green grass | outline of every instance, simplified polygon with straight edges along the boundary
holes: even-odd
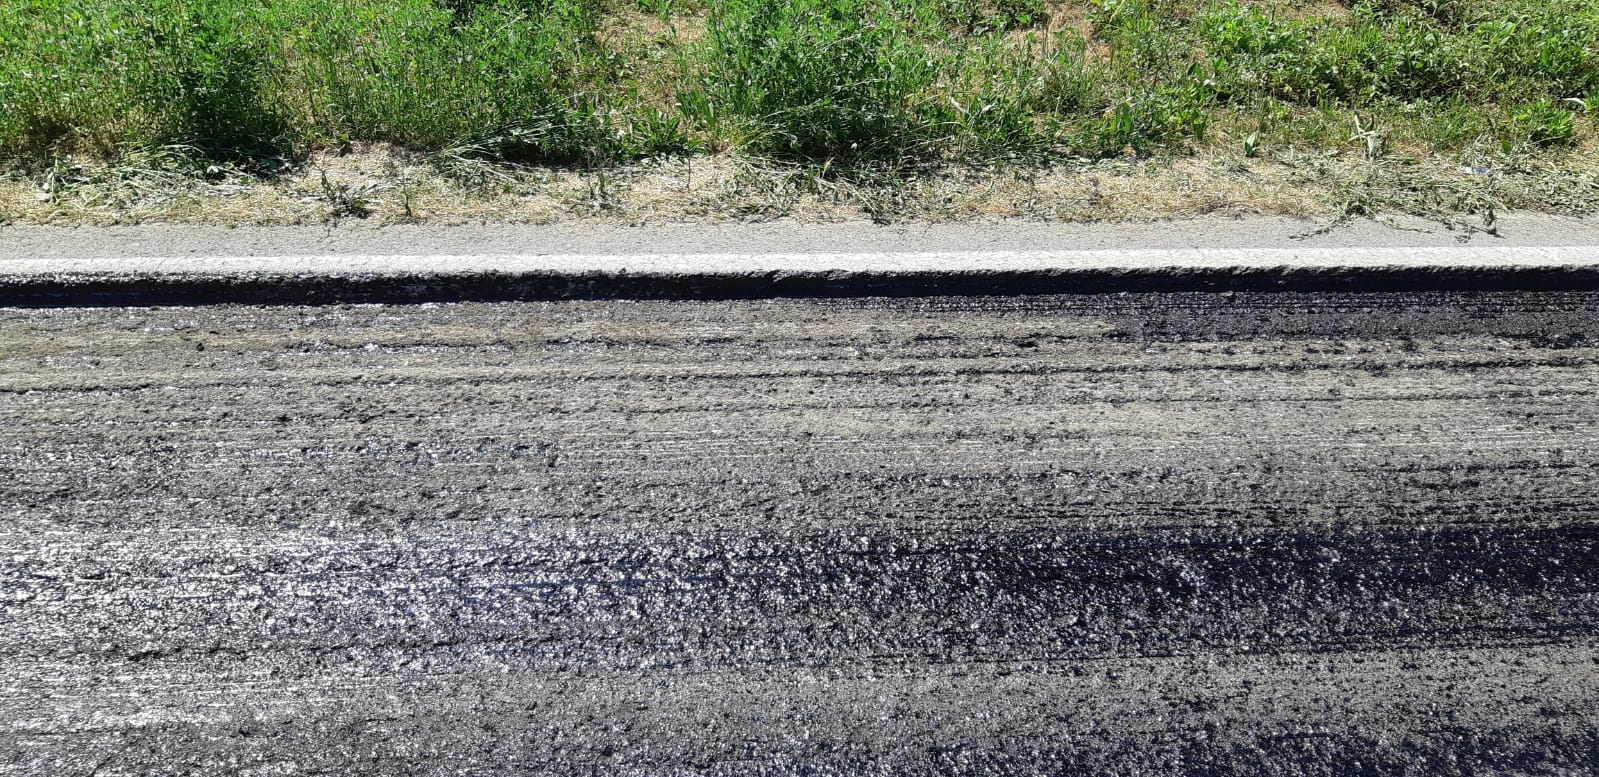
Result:
[[[754,157],[839,171],[912,171],[943,163],[1034,164],[1060,159],[1185,153],[1208,144],[1248,142],[1251,156],[1261,148],[1370,150],[1371,129],[1419,154],[1559,154],[1594,134],[1590,107],[1599,99],[1599,5],[1587,0],[1379,0],[1308,13],[1285,1],[1101,0],[1085,7],[1087,34],[1050,23],[1050,12],[1071,9],[1034,0],[11,0],[0,5],[0,160],[39,170],[70,154],[108,160],[161,148],[186,148],[204,159],[236,166],[290,160],[353,142],[381,142],[493,161],[601,166],[657,155],[729,149]]]

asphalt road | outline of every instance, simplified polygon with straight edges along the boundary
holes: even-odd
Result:
[[[386,306],[0,309],[0,772],[34,775],[117,774],[1593,774],[1599,761],[1599,293],[1238,293],[712,302],[604,301]]]

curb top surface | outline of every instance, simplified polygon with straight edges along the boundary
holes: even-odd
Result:
[[[0,258],[0,276],[102,275],[123,277],[302,275],[350,276],[397,275],[521,274],[740,275],[776,273],[908,273],[959,274],[999,272],[1181,272],[1187,270],[1374,270],[1455,269],[1472,270],[1599,269],[1599,246],[1422,246],[1397,248],[1292,248],[862,252],[574,254],[343,254],[267,256],[65,257],[27,256]]]

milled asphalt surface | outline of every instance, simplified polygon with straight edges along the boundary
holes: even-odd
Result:
[[[0,308],[0,735],[0,771],[18,774],[1590,774],[1599,762],[1599,291],[1357,289],[678,300],[613,299],[294,306],[213,305]]]

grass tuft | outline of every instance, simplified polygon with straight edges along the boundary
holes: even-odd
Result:
[[[858,0],[726,0],[714,6],[707,21],[707,40],[699,53],[700,73],[678,99],[692,121],[753,153],[784,159],[825,160],[851,166],[858,160],[910,160],[936,154],[941,132],[936,110],[929,110],[927,91],[939,74],[926,51],[900,32],[884,5]]]

